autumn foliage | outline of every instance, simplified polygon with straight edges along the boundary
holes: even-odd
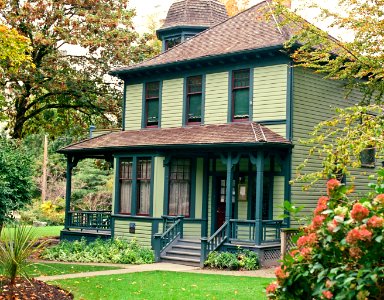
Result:
[[[282,265],[275,270],[277,281],[267,287],[266,292],[269,299],[384,299],[384,255],[383,251],[384,221],[384,185],[373,185],[376,191],[367,196],[353,200],[349,189],[334,178],[327,182],[327,195],[320,197],[311,224],[306,227],[297,241],[297,247],[285,255]]]

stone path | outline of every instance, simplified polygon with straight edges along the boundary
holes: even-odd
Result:
[[[274,269],[264,269],[253,271],[226,271],[203,269],[196,267],[181,265],[166,263],[159,263],[140,265],[107,264],[91,263],[69,263],[61,262],[43,261],[39,260],[34,262],[43,263],[77,264],[80,265],[105,266],[121,267],[121,269],[99,271],[78,273],[49,276],[44,276],[36,277],[35,279],[43,281],[52,281],[66,279],[88,277],[107,275],[122,274],[153,271],[161,271],[182,272],[206,274],[224,275],[233,276],[246,276],[270,278],[275,278]]]

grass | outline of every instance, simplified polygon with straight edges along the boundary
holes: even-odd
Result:
[[[27,266],[27,273],[30,277],[47,276],[67,274],[71,274],[85,272],[120,269],[119,267],[97,266],[82,265],[70,264],[44,263],[35,263]],[[0,273],[3,273],[0,268]]]
[[[266,299],[264,289],[273,279],[264,278],[217,275],[156,271],[152,272],[146,272],[116,275],[72,279],[50,282],[56,284],[65,289],[70,291],[75,295],[75,299],[87,300],[106,299],[112,300],[135,299],[165,299],[169,300],[188,299],[245,299],[243,300],[256,299],[260,300]]]
[[[36,238],[52,236],[60,236],[60,232],[63,228],[63,226],[47,226],[45,227],[33,227],[33,233]],[[2,237],[9,232],[12,234],[14,229],[11,227],[7,227],[2,230],[1,235]]]

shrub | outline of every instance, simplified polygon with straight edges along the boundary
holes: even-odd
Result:
[[[355,200],[351,199],[350,195],[351,191],[334,178],[327,182],[327,196],[320,197],[311,224],[305,228],[303,234],[297,241],[297,248],[285,256],[281,267],[276,269],[277,282],[272,283],[266,290],[269,299],[362,299],[383,299],[384,291],[384,241],[384,185],[374,185],[375,192]]]
[[[43,259],[73,262],[90,262],[111,263],[134,264],[145,264],[154,262],[154,256],[153,251],[138,244],[136,240],[133,240],[129,242],[117,239],[104,241],[100,239],[90,243],[87,243],[83,237],[80,241],[68,242],[70,241],[62,241],[56,246],[44,249],[46,250],[41,255]]]
[[[26,272],[26,267],[31,264],[27,259],[36,251],[38,251],[41,246],[37,247],[34,245],[36,240],[34,236],[32,228],[21,225],[15,227],[13,231],[9,231],[2,235],[2,239],[0,245],[0,265],[3,270],[5,276],[10,279],[10,283],[12,286],[15,282],[16,277],[21,276],[27,277]]]
[[[235,270],[243,269],[246,270],[255,270],[259,268],[258,256],[255,252],[247,250],[239,250],[235,253],[225,252],[218,252],[214,251],[209,254],[207,259],[204,264],[205,266],[213,268]]]
[[[57,198],[59,199],[46,201],[42,203],[40,199],[34,199],[31,205],[27,206],[27,209],[20,211],[21,221],[26,224],[31,224],[35,221],[47,222],[48,225],[64,225],[64,211],[65,201],[61,198]]]

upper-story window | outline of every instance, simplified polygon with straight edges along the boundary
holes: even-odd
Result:
[[[145,127],[158,127],[159,123],[159,110],[160,88],[160,82],[156,81],[158,82],[154,82],[146,83],[145,107]]]
[[[249,120],[249,114],[250,104],[249,100],[250,96],[250,69],[239,70],[233,71],[232,76],[232,121],[242,121]]]
[[[202,93],[203,87],[202,89],[203,80],[201,75],[199,76],[193,76],[187,78],[187,89],[186,118],[187,124],[200,124],[202,119],[202,99],[203,95]]]
[[[168,50],[181,43],[181,37],[176,37],[174,38],[170,38],[165,41],[165,50]]]

